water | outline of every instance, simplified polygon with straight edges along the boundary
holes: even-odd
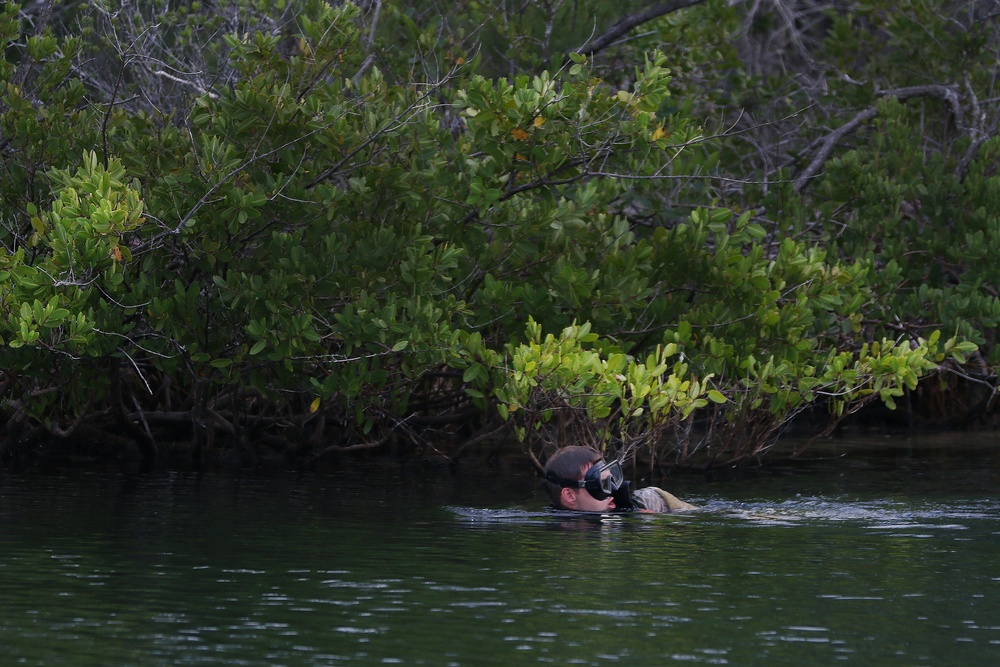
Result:
[[[996,495],[1000,466],[989,448],[898,452],[890,458],[869,456],[805,465],[781,465],[740,475],[683,476],[671,481],[671,491],[706,508],[685,516],[569,517],[547,514],[532,477],[519,467],[451,473],[445,468],[353,464],[326,474],[253,476],[84,472],[0,476],[0,665],[663,665],[668,664],[793,665],[826,664],[934,666],[992,664],[1000,651],[1000,503]]]

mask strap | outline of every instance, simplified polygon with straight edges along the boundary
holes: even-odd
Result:
[[[574,480],[557,476],[554,472],[548,472],[545,476],[546,481],[558,485],[563,488],[584,488],[585,482],[581,480]]]

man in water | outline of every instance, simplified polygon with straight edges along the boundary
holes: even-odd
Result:
[[[554,506],[560,509],[589,512],[600,512],[636,510],[661,513],[698,509],[694,505],[681,501],[669,493],[656,487],[647,487],[631,492],[629,483],[624,481],[621,465],[616,461],[605,462],[601,453],[591,446],[567,446],[556,451],[545,464],[544,471],[547,489]]]

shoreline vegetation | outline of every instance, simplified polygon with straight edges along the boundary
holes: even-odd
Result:
[[[467,2],[447,15],[414,0],[223,0],[213,3],[36,1],[0,9],[0,466],[20,469],[51,456],[137,461],[141,465],[310,467],[340,456],[412,456],[453,462],[515,445],[536,467],[559,445],[586,441],[655,470],[706,469],[764,462],[783,433],[823,439],[847,424],[873,423],[926,430],[994,426],[1000,286],[995,260],[1000,252],[1000,99],[993,94],[1000,37],[999,19],[980,2],[748,3],[707,0],[525,3]]]

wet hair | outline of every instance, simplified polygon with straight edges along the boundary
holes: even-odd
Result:
[[[580,469],[603,458],[602,453],[592,446],[566,446],[556,451],[547,461],[544,467],[544,474],[554,473],[556,477],[572,480],[582,480],[584,476]],[[564,509],[561,500],[561,485],[546,481],[545,485],[550,498],[555,506]]]

